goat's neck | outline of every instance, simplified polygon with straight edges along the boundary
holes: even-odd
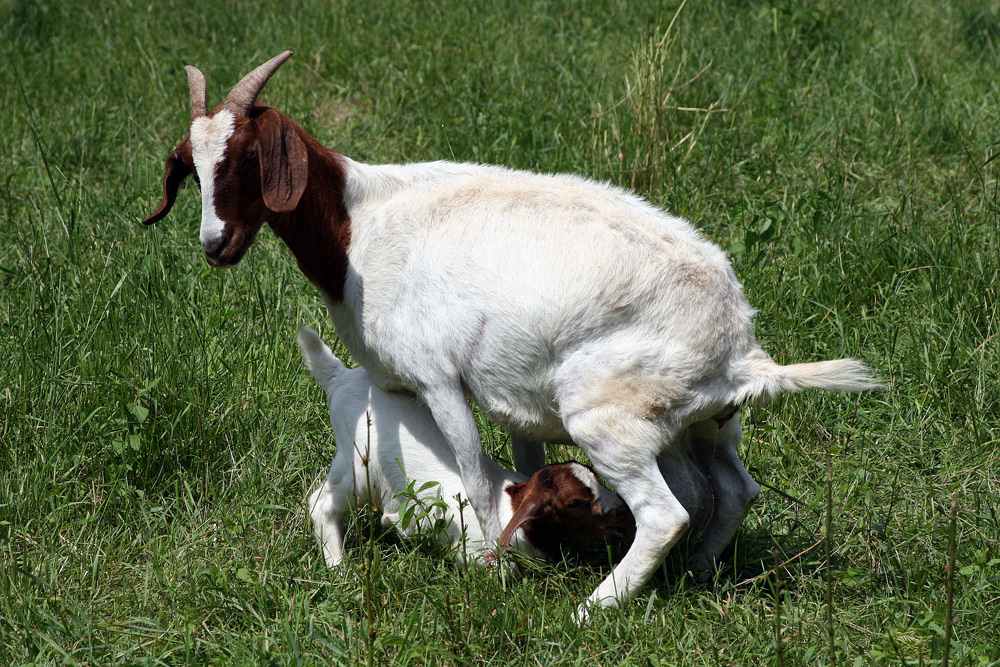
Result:
[[[306,143],[308,154],[308,183],[295,210],[275,217],[270,223],[273,230],[286,244],[295,256],[300,269],[307,278],[321,290],[331,302],[342,301],[348,262],[347,254],[351,238],[350,221],[343,195],[347,172],[341,155],[324,147],[306,133],[301,131],[300,135]]]

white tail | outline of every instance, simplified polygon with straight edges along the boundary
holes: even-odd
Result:
[[[842,392],[857,392],[882,388],[882,383],[863,362],[852,358],[785,365],[779,365],[763,353],[748,360],[744,368],[746,377],[736,404],[772,399],[781,393],[788,391],[800,391],[811,388]]]
[[[314,378],[326,389],[330,386],[332,380],[347,369],[337,358],[313,329],[303,326],[299,328],[297,340],[306,364]]]

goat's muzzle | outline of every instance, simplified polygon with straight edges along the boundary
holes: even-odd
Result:
[[[261,225],[260,221],[227,223],[222,233],[209,240],[203,241],[202,246],[205,256],[206,262],[214,268],[227,268],[238,264],[242,259],[253,243]]]
[[[214,268],[226,268],[231,267],[239,263],[252,243],[255,235],[251,233],[232,233],[218,238],[211,247],[203,245],[204,254],[207,263]]]
[[[211,241],[203,244],[203,249],[208,263],[214,266],[218,265],[222,254],[230,244],[231,236],[226,235],[217,237]]]

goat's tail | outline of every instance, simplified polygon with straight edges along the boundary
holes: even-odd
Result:
[[[857,392],[882,388],[882,383],[864,362],[852,358],[785,365],[776,364],[763,350],[745,361],[742,374],[745,380],[735,403],[754,402],[771,400],[779,394],[788,391],[800,391],[811,388],[842,392]]]
[[[337,377],[347,369],[336,357],[330,349],[313,329],[301,325],[298,332],[297,340],[306,364],[312,375],[327,391]]]

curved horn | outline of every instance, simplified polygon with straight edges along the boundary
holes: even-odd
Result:
[[[286,51],[271,59],[248,74],[233,88],[223,106],[237,116],[247,116],[250,109],[263,87],[278,68],[292,55],[292,51]]]
[[[207,103],[206,82],[203,74],[200,70],[193,66],[188,65],[184,67],[188,77],[190,93],[191,117],[193,119],[207,114]]]

